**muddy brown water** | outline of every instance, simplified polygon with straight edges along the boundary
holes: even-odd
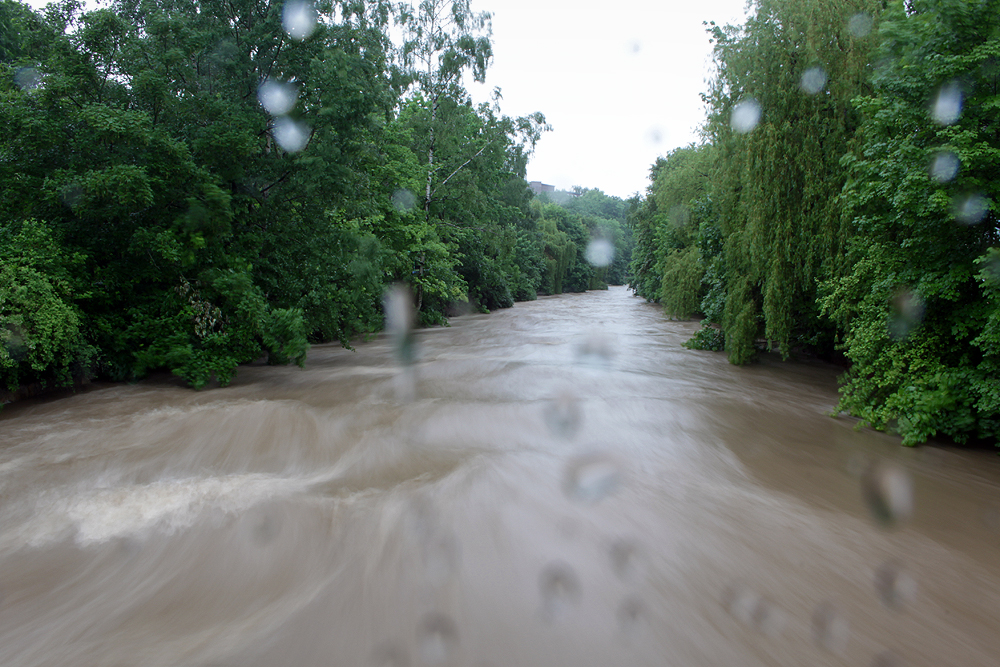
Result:
[[[698,325],[670,321],[623,289],[546,298],[494,314],[455,317],[451,327],[420,331],[413,400],[405,401],[387,338],[381,337],[351,350],[314,346],[306,369],[249,366],[229,388],[195,392],[165,381],[95,388],[75,396],[10,405],[0,415],[0,665],[315,666],[742,665],[996,665],[1000,659],[1000,459],[991,452],[929,447],[905,450],[894,437],[855,428],[855,421],[827,415],[836,401],[837,369],[817,363],[765,362],[737,369],[720,354],[687,350],[680,345]],[[894,468],[913,483],[913,518],[889,529],[875,522],[861,491],[861,474],[874,462]]]

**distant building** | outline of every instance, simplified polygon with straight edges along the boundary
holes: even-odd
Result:
[[[555,192],[555,186],[551,185],[545,184],[539,181],[529,181],[529,187],[536,196],[544,192]]]

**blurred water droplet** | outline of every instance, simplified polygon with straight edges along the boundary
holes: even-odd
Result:
[[[567,496],[574,500],[586,503],[596,503],[619,489],[621,478],[618,464],[608,456],[602,453],[594,453],[575,458],[569,462],[565,474],[564,489]]]
[[[923,301],[919,295],[905,288],[901,288],[897,291],[890,304],[890,315],[888,326],[890,336],[896,340],[905,339],[923,320],[925,309]]]
[[[874,585],[879,597],[886,606],[894,609],[898,609],[905,605],[913,602],[916,596],[917,585],[915,580],[906,572],[898,561],[888,561],[880,566],[874,573]]]
[[[646,613],[645,606],[642,601],[635,597],[626,597],[619,606],[616,615],[618,622],[619,628],[624,635],[630,635],[635,633],[645,624],[646,618]]]
[[[813,67],[806,70],[801,77],[800,84],[801,89],[808,94],[813,95],[820,93],[824,88],[827,82],[827,75],[822,67]]]
[[[657,127],[654,127],[649,130],[647,134],[647,138],[648,142],[654,144],[660,144],[663,140],[663,132],[661,128]]]
[[[614,347],[609,337],[599,331],[591,331],[584,335],[576,347],[576,362],[582,366],[602,371],[610,370],[614,354]]]
[[[542,602],[542,611],[546,618],[553,620],[563,615],[569,608],[577,603],[581,594],[580,583],[573,569],[568,564],[558,561],[547,564],[540,572],[539,585]]]
[[[398,283],[390,287],[386,292],[383,298],[383,302],[385,318],[385,328],[390,337],[395,357],[401,364],[406,365],[412,364],[415,359],[415,338],[413,334],[413,329],[415,322],[415,310],[411,290],[406,284]]]
[[[932,116],[935,121],[944,125],[950,125],[955,123],[960,118],[962,107],[963,97],[960,85],[954,80],[943,85],[938,92],[932,110]]]
[[[260,103],[269,114],[276,116],[287,114],[293,109],[297,101],[298,92],[295,86],[289,83],[271,79],[267,79],[258,86],[258,99]]]
[[[574,393],[567,388],[560,391],[546,403],[544,410],[544,419],[551,432],[558,436],[569,439],[573,438],[579,429],[582,422],[582,413],[579,401]]]
[[[79,204],[83,197],[83,189],[77,184],[73,183],[65,186],[62,190],[61,197],[63,204],[70,208],[73,208]]]
[[[953,180],[957,174],[960,167],[960,161],[957,155],[949,151],[941,151],[935,155],[930,168],[930,175],[932,179],[939,183],[944,183]]]
[[[391,643],[376,648],[372,653],[372,657],[370,664],[374,667],[408,667],[410,663],[409,658],[405,650],[397,644]]]
[[[985,526],[989,529],[996,532],[1000,532],[1000,511],[996,508],[985,508],[982,513],[982,519]]]
[[[280,535],[283,525],[283,519],[276,511],[265,511],[259,513],[253,520],[251,535],[252,542],[257,546],[261,547],[271,543]]]
[[[286,32],[292,39],[299,40],[307,39],[315,30],[317,19],[317,14],[312,3],[292,0],[284,4],[282,19],[282,23]]]
[[[869,35],[873,26],[873,19],[869,14],[863,13],[858,13],[851,16],[848,22],[847,28],[850,35],[856,38],[862,38]]]
[[[457,539],[451,534],[439,531],[426,537],[423,542],[422,550],[426,576],[431,583],[437,585],[443,584],[458,572],[460,563],[460,549]]]
[[[740,585],[732,585],[726,589],[723,595],[723,603],[732,615],[742,623],[770,635],[780,634],[784,627],[786,618],[782,610],[768,600],[749,589]]]
[[[610,240],[602,238],[591,239],[585,252],[586,260],[591,264],[597,267],[604,267],[608,266],[612,263],[615,252],[614,246]]]
[[[455,649],[458,642],[458,633],[454,622],[446,615],[439,613],[429,613],[423,617],[418,628],[417,643],[422,661],[427,664],[441,664],[447,662]]]
[[[289,152],[297,152],[303,149],[307,144],[309,137],[309,130],[305,125],[285,116],[275,119],[273,133],[275,139],[281,148]]]
[[[990,204],[988,199],[978,194],[972,194],[957,198],[954,203],[954,212],[956,220],[963,224],[970,225],[976,224],[982,221],[985,217],[989,209]]]
[[[890,651],[885,651],[877,655],[876,655],[871,664],[871,667],[903,667],[904,663],[897,655]]]
[[[639,54],[642,48],[641,42],[638,40],[632,40],[629,45],[630,52],[634,55]]]
[[[833,653],[841,653],[845,649],[849,631],[849,627],[846,620],[838,614],[830,602],[823,602],[815,608],[812,618],[812,628],[814,640],[819,646]]]
[[[42,82],[42,77],[40,72],[34,67],[19,67],[14,74],[14,82],[17,87],[23,91],[31,91],[40,87]]]
[[[756,99],[748,98],[737,103],[733,109],[730,120],[730,125],[734,131],[741,134],[745,134],[751,132],[757,125],[761,116],[761,108]]]
[[[628,578],[633,573],[637,548],[635,544],[628,540],[617,540],[611,546],[609,552],[612,566],[617,576],[622,579]]]
[[[413,209],[416,203],[416,197],[413,193],[406,189],[398,189],[393,192],[391,200],[394,207],[401,212]]]

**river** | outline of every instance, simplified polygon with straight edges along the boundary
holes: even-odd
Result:
[[[407,397],[385,335],[347,350],[331,344],[312,348],[307,367],[244,367],[230,387],[195,392],[166,377],[7,406],[0,417],[0,666],[298,666],[811,665],[996,665],[1000,659],[1000,459],[992,452],[930,447],[906,449],[893,436],[855,428],[855,420],[832,417],[838,369],[816,362],[728,364],[723,354],[683,349],[697,323],[665,321],[659,309],[614,286],[607,291],[549,297],[490,314],[454,317],[451,327],[419,330],[412,396]]]

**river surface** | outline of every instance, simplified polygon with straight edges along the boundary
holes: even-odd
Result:
[[[399,373],[385,335],[346,351],[334,345],[313,347],[306,370],[258,365],[242,369],[231,387],[194,392],[167,377],[8,406],[0,413],[0,660],[4,667],[51,666],[514,666],[996,665],[1000,660],[1000,460],[993,452],[901,447],[897,438],[856,428],[853,419],[831,417],[839,369],[818,363],[769,361],[742,368],[729,365],[723,355],[682,348],[698,324],[663,320],[661,312],[619,287],[602,292],[550,297],[495,313],[454,318],[451,327],[419,331],[412,389]]]

